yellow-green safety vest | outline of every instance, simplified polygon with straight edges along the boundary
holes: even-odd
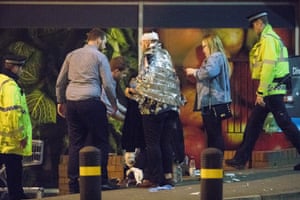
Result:
[[[280,38],[273,30],[271,25],[267,24],[261,34],[260,39],[253,47],[250,52],[249,57],[249,65],[251,71],[252,79],[259,79],[259,85],[257,91],[261,96],[266,96],[278,94],[286,94],[287,90],[285,84],[278,84],[277,80],[282,78],[289,74],[289,70],[288,53],[287,49],[283,43]]]
[[[24,156],[28,156],[32,154],[32,126],[28,109],[25,94],[21,93],[21,89],[15,81],[11,78],[3,74],[0,74],[0,153],[5,154],[16,154]],[[25,148],[20,148],[20,141],[27,137],[27,144]]]

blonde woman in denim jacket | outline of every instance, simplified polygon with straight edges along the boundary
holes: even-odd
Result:
[[[229,65],[224,50],[222,43],[220,39],[217,35],[208,35],[203,38],[202,43],[202,49],[205,56],[204,60],[199,68],[186,68],[186,76],[194,76],[196,80],[196,96],[195,103],[194,107],[195,111],[200,111],[203,119],[203,123],[207,136],[207,143],[208,147],[213,147],[218,149],[224,152],[224,140],[222,134],[222,119],[215,114],[215,108],[223,105],[227,103],[231,103],[231,98],[229,74]]]

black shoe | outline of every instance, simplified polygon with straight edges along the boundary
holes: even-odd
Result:
[[[0,198],[3,199],[7,200],[5,199],[16,200],[31,199],[33,199],[26,194],[24,193],[19,195],[14,194],[9,197],[8,196],[7,194],[7,198]],[[5,196],[0,196],[3,197]]]
[[[109,190],[113,190],[121,188],[120,187],[120,185],[115,184],[108,182],[106,183],[101,185],[101,186],[102,191]]]
[[[300,163],[296,165],[295,164],[294,169],[295,171],[299,171],[300,169]]]
[[[21,198],[22,200],[25,199],[33,199],[27,195],[23,193],[21,196]]]
[[[173,187],[175,186],[175,181],[174,183],[173,179],[169,178],[171,179],[165,179],[162,185],[169,185]]]
[[[235,159],[229,159],[225,160],[226,165],[230,166],[239,170],[244,169],[245,167],[245,162],[242,162]]]

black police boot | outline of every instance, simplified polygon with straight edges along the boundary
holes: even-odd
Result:
[[[233,159],[229,159],[225,160],[226,165],[230,166],[231,167],[235,168],[239,170],[241,170],[245,168],[246,162],[240,161],[242,160],[238,160],[234,158]]]
[[[300,171],[300,163],[296,165],[294,167],[295,172],[296,171]]]

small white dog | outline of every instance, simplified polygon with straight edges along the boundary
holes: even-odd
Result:
[[[125,163],[128,168],[130,168],[126,171],[126,175],[128,178],[129,174],[133,173],[135,180],[137,185],[142,183],[143,177],[143,171],[141,169],[134,167],[135,162],[136,152],[125,152],[124,157]]]
[[[129,168],[126,172],[126,176],[128,177],[130,173],[133,173],[134,177],[136,181],[136,185],[141,184],[143,179],[143,171],[141,169],[134,167]]]
[[[124,154],[124,158],[126,166],[128,166],[128,168],[130,168],[134,166],[135,162],[136,153],[134,152],[125,152]]]

